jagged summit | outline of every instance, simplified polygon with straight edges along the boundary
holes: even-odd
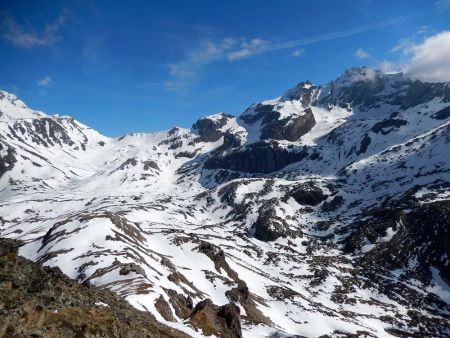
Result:
[[[190,128],[176,128],[156,133],[130,134],[120,138],[108,138],[72,119],[41,116],[2,91],[0,125],[0,236],[21,239],[26,243],[19,251],[22,255],[46,265],[57,266],[69,277],[87,285],[92,284],[114,291],[139,309],[151,312],[157,320],[195,337],[201,337],[222,327],[230,335],[249,337],[292,336],[449,336],[450,290],[449,242],[450,160],[450,83],[428,83],[363,68],[354,68],[323,87],[303,81],[280,97],[253,104],[238,117],[220,113],[201,118]],[[201,326],[205,318],[212,319],[214,326]],[[11,118],[13,113],[27,118]]]

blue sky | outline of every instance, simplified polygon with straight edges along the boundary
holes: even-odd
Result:
[[[47,112],[71,115],[109,136],[118,136],[128,132],[145,132],[167,129],[175,125],[189,127],[198,117],[219,111],[238,115],[252,102],[278,96],[301,80],[308,80],[320,84],[333,79],[348,67],[364,65],[395,70],[406,69],[413,59],[419,58],[417,50],[429,38],[450,30],[450,0],[393,0],[329,1],[317,0],[313,2],[284,0],[212,1],[37,1],[5,0],[0,3],[0,88],[15,93],[33,108]]]

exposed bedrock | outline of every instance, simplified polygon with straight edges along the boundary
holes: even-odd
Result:
[[[294,187],[293,192],[292,190],[291,195],[296,201],[296,202],[302,205],[316,206],[322,202],[328,197],[319,186],[310,181],[308,182],[302,183]]]
[[[240,308],[233,303],[230,303],[219,307],[213,303],[211,299],[205,299],[197,304],[189,318],[189,322],[195,327],[201,329],[203,334],[206,336],[215,335],[218,337],[231,338],[242,338],[242,335],[240,319]]]
[[[277,140],[285,140],[293,142],[297,140],[312,129],[316,123],[312,110],[309,107],[304,110],[303,114],[290,116],[286,118],[281,118],[280,112],[277,111],[275,106],[271,105],[258,104],[252,108],[255,111],[251,114],[244,114],[239,118],[247,124],[253,124],[261,119],[261,131],[260,140],[266,140],[270,139]]]
[[[259,208],[258,213],[259,215],[256,221],[251,228],[250,232],[253,236],[259,240],[264,241],[274,241],[282,236],[283,238],[290,237],[302,237],[301,231],[296,231],[291,229],[285,220],[277,214],[276,205],[276,199],[272,199],[267,201]]]
[[[214,118],[210,117],[205,117],[200,119],[192,125],[192,129],[198,133],[199,137],[198,141],[205,142],[215,142],[219,140],[226,132],[222,130],[230,120],[234,118],[232,115],[221,113],[223,114],[214,115]]]
[[[236,171],[251,173],[269,173],[277,171],[290,164],[300,161],[308,156],[307,150],[303,148],[300,150],[293,148],[288,148],[280,146],[278,142],[274,141],[260,141],[244,147],[238,148],[230,152],[224,153],[218,153],[206,161],[204,167],[207,169],[226,169]]]

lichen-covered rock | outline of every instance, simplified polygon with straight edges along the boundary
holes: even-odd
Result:
[[[240,310],[233,302],[220,307],[214,304],[211,299],[205,299],[197,304],[189,318],[189,322],[196,328],[200,329],[205,336],[214,335],[218,337],[235,338],[242,338],[242,334],[240,320]]]
[[[120,269],[119,274],[122,275],[127,275],[131,272],[145,276],[145,270],[141,267],[138,265],[134,263],[126,263],[128,264],[124,264],[122,268]]]
[[[156,300],[155,305],[155,307],[157,310],[165,320],[170,321],[175,321],[173,313],[171,308],[169,304],[164,298],[162,295]]]
[[[43,267],[16,254],[21,242],[5,239],[0,239],[0,337],[38,337],[55,338],[64,337],[70,338],[87,337],[110,338],[137,338],[158,337],[189,338],[186,334],[159,323],[150,313],[139,311],[110,291],[80,284],[63,275],[59,269]]]

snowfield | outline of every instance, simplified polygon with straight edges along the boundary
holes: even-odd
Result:
[[[70,117],[50,116],[30,109],[12,93],[0,92],[0,236],[20,239],[25,242],[19,254],[49,266],[57,266],[70,278],[110,289],[127,299],[136,308],[151,312],[157,319],[194,337],[203,337],[202,331],[190,324],[188,300],[195,304],[209,297],[217,306],[235,302],[240,308],[243,337],[342,336],[353,334],[370,337],[411,336],[450,336],[450,286],[449,247],[440,240],[450,238],[450,130],[450,84],[422,84],[398,74],[386,74],[364,68],[347,70],[340,78],[323,87],[302,82],[278,98],[251,105],[238,119],[222,113],[206,116],[190,129],[177,128],[152,134],[129,134],[119,138],[106,137]],[[175,316],[173,321],[166,320],[154,303],[162,296]]]

